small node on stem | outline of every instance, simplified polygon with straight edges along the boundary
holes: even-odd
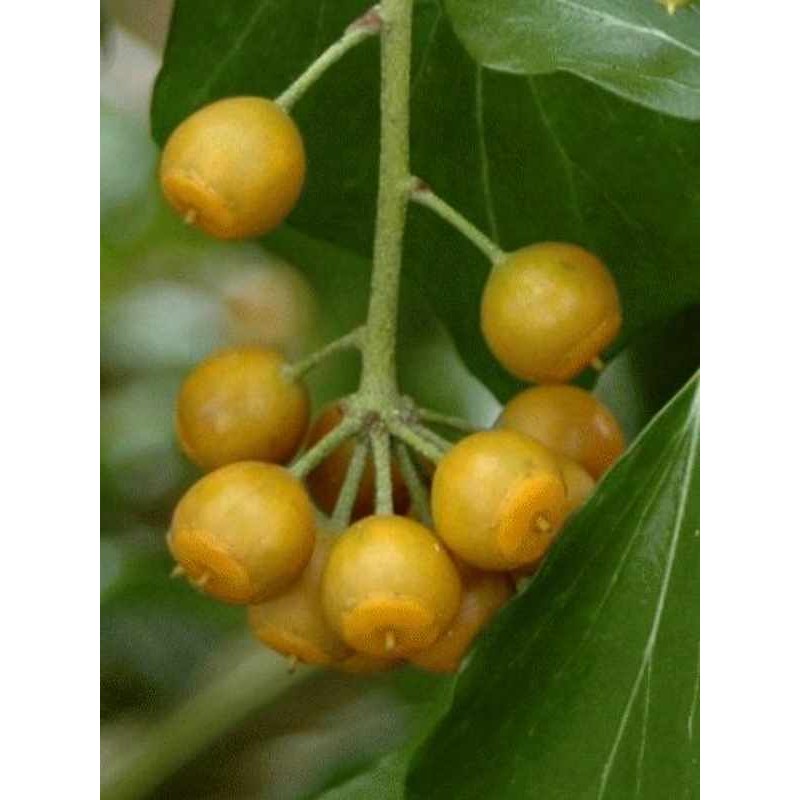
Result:
[[[590,361],[590,365],[597,373],[601,373],[606,369],[606,364],[604,360],[598,356],[596,356]]]
[[[363,30],[372,33],[378,33],[383,23],[380,4],[376,4],[369,9],[363,15],[352,22],[345,30],[345,34],[355,31]]]

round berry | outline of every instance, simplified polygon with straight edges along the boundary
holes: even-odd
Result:
[[[625,448],[624,434],[611,412],[590,393],[578,387],[565,385],[536,387],[521,392],[508,403],[498,419],[498,427],[518,431],[540,442],[554,452],[578,462],[597,480],[616,460]]]
[[[184,120],[170,135],[163,152],[160,165],[160,181],[166,200],[184,219],[212,236],[222,239],[238,239],[263,235],[279,226],[297,203],[304,183],[306,162],[302,138],[294,122],[284,109],[273,101],[257,97],[234,97],[217,101],[203,107]]]
[[[303,384],[288,377],[285,370],[286,362],[278,352],[254,347],[245,347],[224,351],[212,356],[196,367],[183,383],[178,398],[176,423],[179,440],[187,456],[201,468],[211,469],[241,460],[259,460],[284,463],[291,459],[299,448],[307,428],[309,417],[309,402],[307,392]]]
[[[179,502],[174,512],[168,538],[170,551],[191,582],[213,597],[234,604],[254,604],[277,594],[298,578],[311,557],[315,542],[316,524],[313,505],[301,482],[282,467],[258,462],[239,462],[211,472],[191,487]]]
[[[446,632],[429,649],[410,655],[409,660],[414,664],[430,671],[448,673],[457,671],[463,657],[470,648],[474,639],[495,614],[509,599],[513,593],[511,582],[508,576],[502,573],[491,573],[474,570],[462,571],[463,590],[461,604],[457,616]]]
[[[519,249],[495,267],[484,288],[481,310],[481,327],[488,346],[503,366],[518,378],[539,383],[558,383],[570,380],[589,364],[618,334],[621,324],[620,302],[613,276],[598,258],[578,246],[561,243],[542,243]]]
[[[581,507],[586,502],[593,492],[596,485],[595,480],[583,466],[571,459],[556,453],[555,457],[561,471],[567,490],[567,500],[568,512],[572,513]]]
[[[355,446],[353,439],[348,439],[336,449],[314,469],[308,474],[306,481],[309,491],[320,509],[329,514],[333,512],[351,460]],[[360,519],[374,513],[375,490],[375,470],[371,458],[366,463],[352,512],[353,519]],[[341,423],[344,413],[338,404],[332,404],[323,409],[310,428],[307,447],[310,448]],[[409,492],[395,459],[392,459],[392,468],[393,508],[399,514],[405,513],[410,505]]]
[[[284,592],[248,609],[248,619],[251,629],[264,644],[279,652],[305,663],[324,665],[344,659],[349,655],[349,651],[330,628],[323,615],[320,592],[321,577],[335,539],[330,532],[318,531],[313,556],[299,579]]]
[[[449,549],[469,564],[487,570],[508,570],[532,563],[542,556],[554,538],[567,512],[566,487],[554,456],[541,444],[515,431],[495,430],[481,432],[465,437],[444,455],[433,477],[431,500],[435,528]]]
[[[398,657],[430,646],[446,629],[458,611],[461,593],[461,583],[456,567],[434,535],[421,524],[400,516],[371,516],[352,525],[339,539],[332,551],[323,578],[322,600],[328,621],[346,643],[358,652],[381,658]]]

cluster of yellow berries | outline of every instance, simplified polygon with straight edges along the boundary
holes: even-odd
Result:
[[[446,452],[437,464],[421,461],[422,474],[430,481],[432,525],[410,516],[410,492],[398,463],[391,463],[394,514],[375,514],[375,469],[370,463],[362,473],[352,510],[353,523],[338,531],[321,512],[332,513],[354,457],[355,440],[345,438],[302,479],[286,466],[302,450],[311,448],[341,424],[346,409],[338,404],[325,408],[311,425],[309,396],[299,376],[279,352],[258,347],[235,348],[211,356],[187,377],[178,396],[176,427],[185,454],[208,473],[188,490],[175,509],[167,543],[181,570],[196,587],[221,601],[248,606],[250,627],[265,644],[297,660],[367,673],[407,660],[433,671],[454,671],[480,629],[513,593],[515,577],[535,570],[567,518],[592,492],[595,482],[624,450],[623,434],[613,415],[588,392],[565,383],[594,361],[618,332],[621,322],[618,294],[611,274],[597,258],[575,245],[547,243],[521,249],[497,263],[482,294],[481,325],[487,344],[506,369],[524,380],[539,383],[509,401],[493,429],[469,434]],[[258,98],[232,98],[202,108],[177,128],[164,149],[160,175],[166,197],[184,218],[217,238],[257,236],[277,226],[297,202],[306,170],[302,140],[288,114],[278,104]]]

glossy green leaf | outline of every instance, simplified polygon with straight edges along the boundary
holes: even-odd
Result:
[[[625,322],[620,345],[644,327],[695,303],[698,296],[698,125],[638,107],[572,75],[514,76],[480,68],[459,43],[439,1],[418,0],[415,21],[412,97],[412,169],[508,250],[542,239],[574,241],[600,254],[614,273],[622,292]],[[153,103],[153,132],[160,144],[184,117],[207,102],[231,94],[276,95],[369,4],[363,0],[339,0],[336,4],[304,0],[177,0],[171,33]],[[378,151],[378,44],[372,40],[346,56],[298,103],[295,113],[308,145],[309,177],[302,201],[290,217],[291,225],[316,238],[341,245],[367,258],[371,251]],[[448,328],[468,368],[502,400],[520,385],[503,371],[486,348],[478,326],[480,295],[490,267],[480,254],[426,209],[412,208],[408,230],[406,284],[416,284]]]
[[[457,682],[452,708],[414,759],[406,794],[415,800],[490,798],[498,800],[528,798],[553,799],[682,798],[699,796],[699,528],[698,377],[694,378],[653,421],[564,533],[535,580],[502,613],[479,644]]]
[[[535,2],[528,0],[445,0],[447,11],[461,40],[478,62],[493,69],[530,75],[551,73],[560,70],[575,74],[625,98],[665,113],[693,119],[699,118],[700,53],[700,7],[691,6],[672,16],[654,0],[539,0]]]

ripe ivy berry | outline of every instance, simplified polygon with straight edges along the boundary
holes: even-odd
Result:
[[[484,288],[481,310],[481,326],[486,341],[493,354],[508,371],[523,380],[540,383],[561,383],[571,379],[592,362],[617,335],[621,325],[620,301],[613,276],[598,258],[576,245],[561,243],[540,243],[514,252],[495,267]]]
[[[422,525],[404,516],[370,516],[354,524],[340,536],[331,553],[322,581],[322,602],[328,621],[346,643],[360,653],[381,658],[400,657],[429,647],[446,629],[457,613],[461,597],[461,583],[456,567],[434,535]]]
[[[597,480],[614,462],[625,449],[625,439],[621,427],[611,412],[594,395],[579,387],[565,385],[535,387],[519,393],[506,405],[497,422],[498,427],[518,431],[540,442],[553,451],[581,464]]]
[[[167,541],[172,554],[191,582],[211,596],[228,603],[252,605],[280,593],[300,575],[311,557],[315,541],[316,523],[313,505],[301,482],[282,467],[256,462],[241,462],[223,467],[205,476],[189,489],[175,508]]]
[[[222,239],[238,239],[260,236],[279,226],[297,203],[305,180],[306,160],[302,138],[294,122],[284,109],[273,101],[257,97],[233,97],[214,102],[193,113],[172,132],[163,151],[160,166],[160,182],[167,201],[187,221],[212,236]]]
[[[317,534],[314,552],[301,577],[284,592],[248,609],[248,619],[251,630],[266,645],[279,652],[305,663],[323,665],[346,659],[350,653],[325,620],[322,609],[320,595],[321,577],[335,539],[332,533],[320,530]]]
[[[286,375],[284,358],[276,351],[251,346],[223,351],[209,358],[196,367],[183,383],[178,397],[176,421],[177,432],[182,448],[190,459],[205,470],[244,460],[260,460],[284,464],[293,457],[299,448],[306,431],[309,419],[309,403],[307,391],[302,383]]]
[[[439,464],[433,478],[431,501],[435,528],[450,550],[469,564],[485,570],[510,570],[534,562],[544,554],[555,537],[567,512],[566,486],[554,456],[541,444],[515,431],[494,429],[467,436],[446,453]]]
[[[468,569],[461,569],[463,589],[461,604],[457,616],[446,632],[429,648],[409,656],[409,660],[416,665],[433,672],[452,673],[457,671],[463,657],[467,652],[476,636],[513,594],[513,588],[509,577],[503,573],[491,573]]]

